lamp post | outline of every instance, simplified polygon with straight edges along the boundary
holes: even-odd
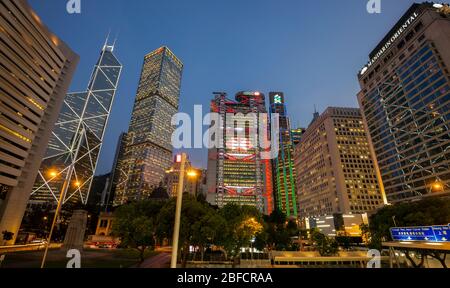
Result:
[[[69,187],[69,177],[66,177],[63,184],[62,189],[61,189],[57,207],[55,213],[51,227],[50,232],[47,239],[46,244],[44,255],[41,264],[41,269],[45,267],[45,264],[50,244],[54,229],[56,225],[57,219],[60,213],[65,197],[66,194]],[[51,170],[49,173],[53,180],[55,178],[59,175],[57,174],[59,173],[54,170]],[[69,171],[68,175],[72,174],[73,165],[69,166]],[[74,183],[77,187],[81,186],[81,183],[78,181]]]
[[[182,152],[181,157],[177,156],[177,160],[179,160],[180,166],[180,171],[178,183],[177,200],[176,205],[176,209],[174,229],[173,237],[172,246],[171,268],[177,268],[178,246],[181,216],[182,202],[184,184],[185,166],[187,155]]]
[[[190,178],[195,178],[199,175],[193,170],[186,171],[185,167],[187,159],[187,155],[183,152],[181,155],[177,155],[176,160],[177,158],[177,163],[180,163],[177,197],[176,207],[176,211],[173,237],[172,246],[171,268],[177,268],[178,249],[180,226],[181,218],[182,202],[184,186],[184,179],[186,174]],[[171,170],[167,172],[173,172],[172,168]]]

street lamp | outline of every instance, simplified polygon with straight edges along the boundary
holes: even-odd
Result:
[[[440,181],[436,180],[434,184],[432,186],[432,191],[438,192],[442,192],[444,190],[444,186],[443,185]]]
[[[68,189],[69,184],[69,180],[68,177],[66,177],[63,184],[62,189],[61,189],[57,207],[55,213],[50,231],[46,242],[46,246],[44,254],[41,265],[41,269],[45,267],[45,264],[48,253],[49,248],[53,232],[56,225],[57,220],[61,210],[64,199]],[[53,178],[51,179],[55,178],[60,174],[55,169],[51,169],[48,173]],[[81,181],[80,183],[78,180],[74,183],[75,187],[80,187],[81,185]],[[73,174],[69,171],[69,172],[68,176],[69,175]],[[70,170],[74,167],[71,166]]]
[[[196,171],[194,170],[189,170],[187,174],[188,177],[192,178],[196,178],[198,176]]]
[[[48,172],[48,174],[52,179],[57,177],[58,175],[58,171],[54,169],[50,169]]]
[[[177,195],[176,210],[173,238],[172,245],[171,268],[177,268],[177,263],[178,247],[180,227],[181,216],[182,202],[184,184],[185,168],[185,164],[188,156],[184,153],[180,154],[182,155],[177,155],[177,162],[180,163],[178,187]]]

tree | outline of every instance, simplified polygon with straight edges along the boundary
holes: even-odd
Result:
[[[265,216],[264,230],[263,235],[257,237],[258,246],[261,248],[263,244],[270,250],[274,250],[285,251],[287,250],[296,251],[299,249],[298,245],[293,244],[292,238],[299,236],[299,232],[298,227],[295,221],[291,220],[286,223],[287,219],[285,214],[278,210],[276,210],[269,216]]]
[[[438,225],[442,224],[446,225],[450,220],[450,201],[443,200],[438,198],[430,198],[415,202],[402,203],[385,207],[381,209],[374,215],[370,219],[370,228],[371,236],[378,235],[377,239],[390,239],[390,228],[394,226],[394,222],[393,219],[395,218],[397,226],[402,227],[425,226]]]
[[[204,254],[207,247],[216,243],[220,243],[223,239],[224,236],[223,231],[225,231],[227,227],[227,223],[225,219],[218,214],[216,210],[210,208],[204,207],[207,209],[207,213],[198,221],[195,222],[192,226],[192,244],[196,245],[200,248],[201,260],[202,262],[204,259]]]
[[[438,198],[427,198],[416,202],[412,202],[400,203],[395,205],[387,206],[381,209],[374,215],[370,219],[370,243],[368,247],[382,251],[382,242],[391,239],[390,228],[394,226],[394,218],[398,227],[403,227],[425,226],[440,225],[446,225],[450,220],[450,201]],[[421,251],[411,251],[405,251],[406,258],[411,262],[412,267],[422,267],[424,263],[424,259],[427,255],[435,258],[446,266],[441,255],[439,254]],[[421,255],[421,260],[418,265],[409,255],[409,252],[413,252],[417,255]]]
[[[205,246],[220,237],[218,229],[224,229],[225,220],[214,217],[214,210],[205,202],[200,202],[194,197],[185,193],[183,196],[183,201],[181,217],[179,240],[179,248],[183,267],[186,266],[189,253],[189,247],[193,245],[200,246],[202,257],[204,252]],[[171,199],[161,210],[158,217],[158,223],[156,233],[158,239],[172,239],[175,214],[176,199]],[[218,225],[218,227],[214,227],[214,225]]]
[[[368,244],[370,243],[370,229],[368,224],[367,224],[364,223],[359,226],[360,227],[362,239],[363,243]]]
[[[298,236],[299,234],[299,230],[296,222],[292,220],[290,220],[286,226],[286,230],[287,230],[290,237]]]
[[[250,246],[250,241],[260,233],[263,231],[262,220],[261,214],[255,207],[247,206],[240,206],[233,204],[228,204],[219,211],[219,213],[227,222],[227,229],[225,233],[226,237],[223,238],[220,244],[223,246],[226,251],[228,256],[232,261],[234,267],[239,259],[241,248]]]
[[[145,201],[129,203],[118,208],[114,213],[114,218],[112,231],[114,236],[120,237],[123,246],[135,249],[139,252],[139,257],[141,262],[145,261],[144,257],[146,249],[153,249],[155,244],[155,231],[157,216],[161,206],[164,205],[160,202],[147,200]]]
[[[338,246],[337,242],[333,239],[328,237],[317,230],[313,230],[311,234],[311,239],[321,256],[332,256],[337,254],[338,250]]]

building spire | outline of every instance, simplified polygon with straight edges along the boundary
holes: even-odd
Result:
[[[116,35],[113,42],[112,47],[114,48],[115,45],[117,40],[118,40],[118,38],[120,34],[120,29],[116,34]]]
[[[320,115],[317,110],[316,105],[315,103],[314,105],[314,109],[313,118],[310,124],[311,125],[316,119],[320,117]]]
[[[111,33],[111,29],[109,29],[107,36],[105,40],[105,42],[102,50],[105,51],[107,50],[112,52],[114,50],[114,46],[117,38],[117,35],[116,38],[113,43],[113,45],[109,45],[108,42],[109,44],[109,38]]]

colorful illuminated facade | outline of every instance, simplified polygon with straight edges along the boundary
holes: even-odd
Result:
[[[287,107],[286,109],[284,94],[281,92],[269,92],[270,104],[270,115],[275,114],[279,114],[279,150],[278,157],[272,160],[273,174],[274,192],[277,210],[282,211],[287,217],[297,217],[297,205],[295,181],[294,155],[293,154],[294,150],[290,120],[287,115]]]
[[[258,127],[262,124],[267,127],[268,122],[265,104],[265,96],[258,92],[241,92],[236,95],[235,100],[228,99],[226,93],[217,93],[211,104],[211,111],[217,113],[223,122],[223,127],[219,127],[216,136],[222,147],[216,147],[209,150],[207,180],[208,194],[214,194],[214,204],[222,207],[230,203],[255,206],[264,213],[269,214],[273,211],[272,180],[271,160],[261,158],[262,147],[267,145],[260,145],[258,136],[253,146],[251,138],[258,134]],[[253,112],[257,117],[245,117]],[[265,123],[260,124],[261,118]]]
[[[175,128],[171,124],[171,119],[178,112],[181,81],[183,68],[183,64],[172,52],[169,48],[164,46],[152,52],[145,56],[129,129],[127,136],[125,152],[118,162],[120,174],[116,187],[114,205],[120,205],[129,201],[148,198],[154,189],[160,186],[165,177],[166,171],[172,164],[172,147],[171,138]]]

